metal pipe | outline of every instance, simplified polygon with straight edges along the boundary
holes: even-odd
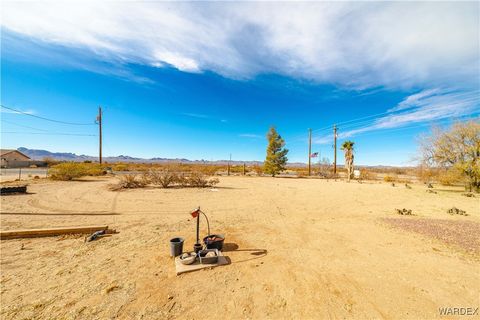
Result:
[[[197,215],[197,220],[196,235],[196,242],[197,244],[201,243],[199,241],[199,224],[200,214],[198,211]],[[199,212],[200,210],[198,209]]]

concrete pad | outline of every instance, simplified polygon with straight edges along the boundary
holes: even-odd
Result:
[[[225,265],[229,264],[227,257],[223,256],[223,252],[219,251],[218,256],[218,260],[216,264],[201,264],[198,259],[192,264],[190,265],[185,265],[180,262],[180,257],[175,257],[175,262],[176,274],[178,275],[184,273],[195,271],[207,268],[213,268],[218,266]]]

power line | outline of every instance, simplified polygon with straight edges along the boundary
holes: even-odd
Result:
[[[0,132],[3,134],[20,134],[47,135],[54,135],[73,136],[96,136],[98,135],[90,134],[86,134],[68,133],[64,133],[46,132],[23,132],[5,131]]]
[[[22,125],[12,122],[2,119],[1,122],[2,122],[14,125],[16,126],[25,128],[30,129],[46,132],[48,132],[48,130],[36,128],[28,126]]]
[[[52,119],[47,118],[39,116],[19,110],[2,105],[0,105],[3,108],[25,115],[40,119],[47,121],[63,124],[70,125],[96,125],[93,123],[82,123],[68,122]]]

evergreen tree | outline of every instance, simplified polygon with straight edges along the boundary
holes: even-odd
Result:
[[[283,138],[277,133],[276,129],[272,126],[269,131],[267,135],[268,145],[266,152],[266,157],[264,165],[264,172],[273,176],[274,176],[284,170],[288,159],[287,158],[288,149],[284,148],[285,142]]]

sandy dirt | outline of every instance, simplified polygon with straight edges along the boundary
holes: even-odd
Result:
[[[1,319],[205,319],[209,318],[262,319],[333,319],[342,318],[429,319],[442,318],[438,312],[441,307],[480,307],[480,256],[474,245],[462,246],[480,233],[480,197],[468,198],[459,190],[436,187],[437,194],[427,193],[424,185],[413,185],[413,189],[382,183],[364,183],[307,179],[224,177],[216,189],[163,189],[151,188],[112,192],[106,186],[116,178],[95,178],[72,182],[36,181],[29,186],[30,195],[1,196],[1,230],[9,229],[107,224],[121,232],[86,244],[82,236],[5,240],[1,241]],[[194,243],[195,223],[188,213],[198,205],[209,215],[212,232],[226,234],[225,254],[231,261],[230,265],[176,276],[173,261],[169,254],[169,239],[178,235],[186,238],[185,249],[190,250]],[[446,213],[453,206],[465,210],[469,216],[453,216]],[[396,208],[412,209],[415,216],[400,216],[394,213]],[[449,236],[443,239],[441,228],[449,228]],[[206,224],[202,222],[202,236],[207,233]],[[412,227],[416,222],[423,227]]]

